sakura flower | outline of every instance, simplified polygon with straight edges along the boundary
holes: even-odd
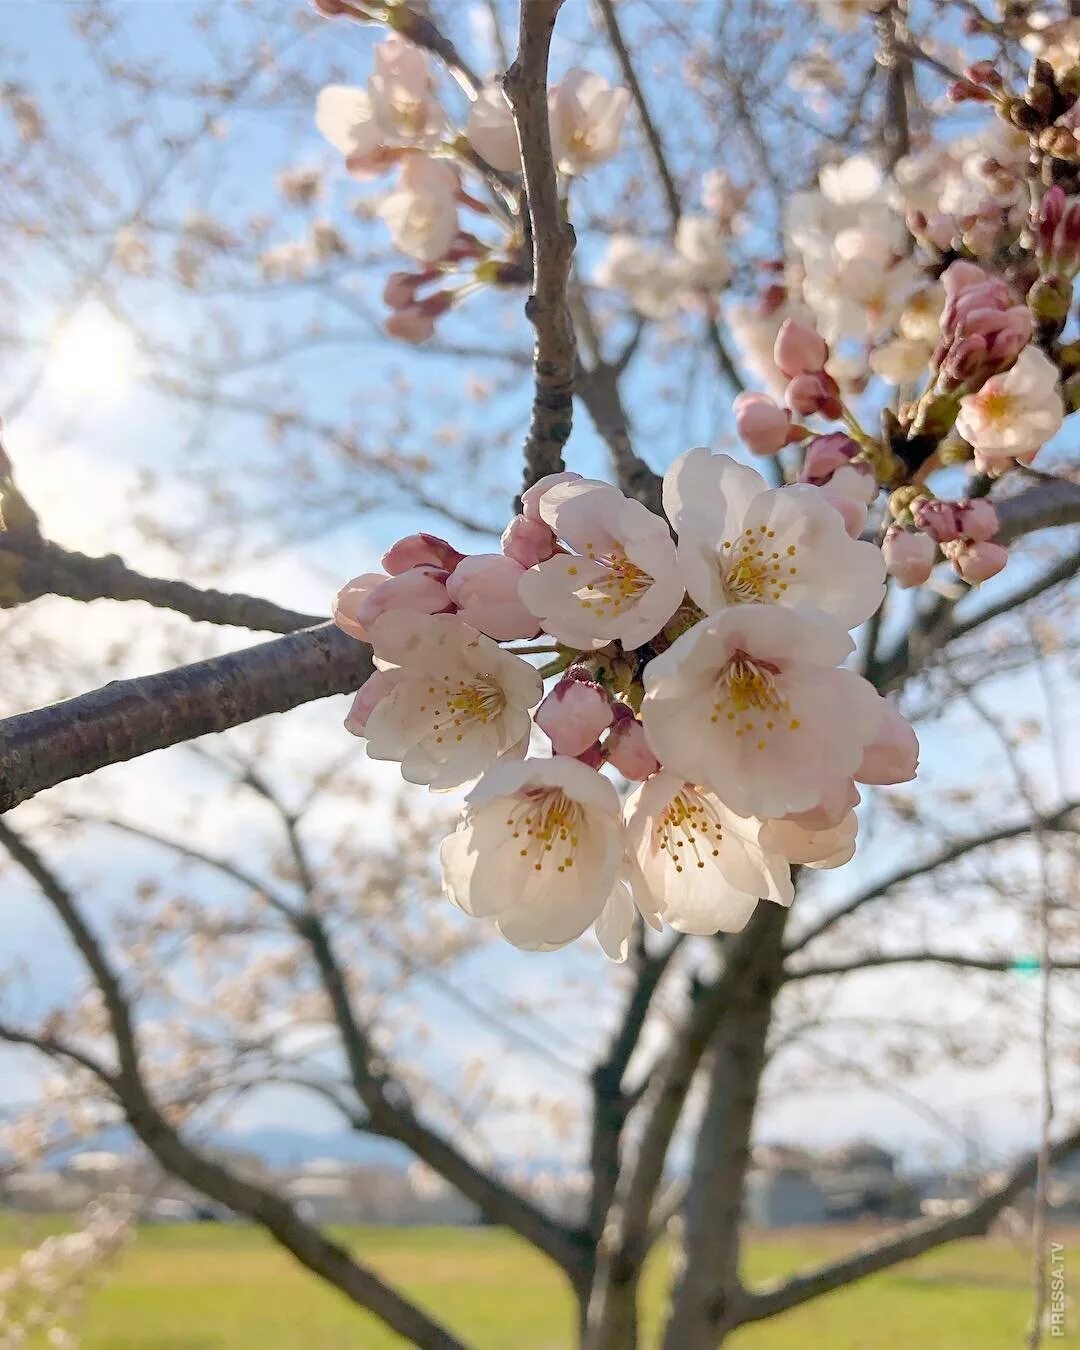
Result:
[[[425,532],[420,532],[397,540],[383,556],[381,561],[384,571],[390,575],[397,575],[419,566],[429,566],[452,571],[465,557],[444,539]]]
[[[590,680],[565,678],[558,682],[546,696],[535,714],[536,725],[551,739],[554,754],[559,755],[579,756],[588,750],[611,724],[613,716],[611,702],[601,686]]]
[[[385,133],[403,142],[415,141],[437,132],[445,120],[434,92],[434,80],[426,53],[394,33],[374,48],[375,70],[367,84],[373,113]]]
[[[879,607],[884,595],[884,566],[879,549],[849,537],[839,513],[814,488],[800,484],[771,490],[757,471],[700,447],[681,456],[664,475],[663,507],[679,538],[678,560],[689,594],[710,615],[731,606],[750,603],[786,606],[811,605],[835,617],[850,628],[864,621]]]
[[[511,558],[502,554],[482,554],[469,557],[460,562],[447,580],[447,592],[462,619],[486,635],[499,641],[536,637],[540,631],[540,625],[519,598],[519,583],[525,569]]]
[[[635,867],[629,859],[625,859],[623,870],[594,925],[594,932],[601,947],[610,960],[620,963],[625,961],[629,953],[629,940],[638,915],[658,931],[661,927],[652,896],[646,890]]]
[[[389,229],[394,245],[403,253],[421,262],[436,262],[445,256],[458,234],[457,194],[460,186],[457,170],[448,162],[421,155],[411,155],[403,166],[397,189],[386,197],[378,207],[378,214]]]
[[[675,238],[675,247],[684,265],[683,271],[687,283],[696,289],[709,291],[721,289],[729,280],[731,269],[725,238],[717,221],[707,216],[699,215],[683,215],[679,221]]]
[[[580,175],[610,159],[618,151],[623,124],[630,100],[630,91],[620,87],[612,88],[600,75],[573,67],[549,93],[549,104],[552,144],[559,170],[565,174]]]
[[[763,822],[739,818],[713,793],[666,771],[653,776],[631,794],[624,807],[627,843],[661,915],[677,931],[696,934],[737,931],[745,926],[760,897],[788,906],[794,897],[787,861],[775,850],[762,845]]]
[[[423,616],[404,612],[385,613],[371,633],[379,671],[394,676],[394,684],[366,715],[363,727],[369,758],[401,761],[404,780],[441,789],[455,787],[473,778],[503,755],[524,755],[530,734],[530,710],[540,699],[543,683],[533,667],[452,615]]]
[[[334,619],[345,631],[362,640],[370,640],[370,630],[380,616],[389,611],[403,611],[427,615],[441,613],[453,608],[446,589],[447,571],[429,566],[417,566],[395,576],[384,577],[377,574],[367,574],[347,584],[335,600]]]
[[[542,522],[539,507],[542,497],[552,488],[563,483],[585,481],[580,474],[572,471],[559,471],[542,477],[521,495],[521,514],[528,520]]]
[[[854,811],[849,811],[837,825],[819,828],[812,828],[799,823],[796,819],[779,819],[768,821],[763,832],[762,841],[764,846],[776,851],[794,865],[808,866],[817,869],[832,869],[847,863],[855,854],[858,820]]]
[[[776,817],[815,808],[837,778],[853,776],[880,723],[879,697],[868,682],[849,671],[834,668],[854,650],[851,640],[834,618],[816,611],[757,604],[735,605],[697,624],[645,667],[642,717],[649,743],[667,770],[710,788],[730,809],[743,816]]]
[[[481,89],[470,108],[465,130],[468,141],[476,152],[492,167],[503,172],[519,172],[521,167],[519,146],[513,117],[502,89],[496,85],[489,85]]]
[[[1057,368],[1038,347],[1028,346],[1022,351],[1011,369],[988,379],[976,393],[961,397],[956,429],[975,449],[982,464],[997,468],[1007,467],[1014,458],[1033,454],[1059,431],[1064,421],[1064,405],[1057,386],[1059,375]]]
[[[799,375],[818,372],[824,369],[829,353],[827,344],[813,327],[789,318],[784,321],[779,330],[774,347],[774,360],[778,368],[786,378],[791,379]]]
[[[368,596],[376,587],[387,579],[383,573],[366,573],[354,578],[339,590],[333,605],[332,614],[335,624],[349,635],[361,641],[368,641],[367,629],[358,616]]]
[[[574,759],[562,756],[551,759],[504,760],[490,769],[468,795],[462,821],[440,847],[443,884],[451,901],[471,917],[492,919],[503,936],[514,945],[527,949],[554,948],[572,941],[601,916],[619,877],[624,850],[617,792],[607,779]]]
[[[916,777],[920,747],[916,732],[891,702],[881,698],[879,724],[872,741],[865,749],[861,763],[854,775],[855,781],[876,785],[896,784],[910,781]]]
[[[543,520],[573,552],[559,554],[524,573],[520,585],[521,598],[546,631],[561,642],[583,649],[598,648],[616,639],[628,647],[638,647],[659,631],[683,601],[684,589],[667,523],[640,503],[624,496],[617,488],[587,480],[557,484],[541,496],[538,509]]]
[[[374,164],[373,158],[383,145],[384,133],[375,116],[370,96],[364,89],[331,84],[320,91],[316,104],[316,126],[323,136],[350,161],[355,161],[357,165]]]
[[[605,289],[622,292],[636,311],[644,317],[657,321],[667,320],[679,311],[685,280],[681,261],[664,247],[643,242],[631,236],[615,234],[609,242],[606,255],[594,273],[595,284]]]
[[[914,384],[926,373],[933,351],[933,345],[916,339],[897,337],[875,348],[870,354],[868,359],[870,368],[874,373],[889,383],[898,386]]]

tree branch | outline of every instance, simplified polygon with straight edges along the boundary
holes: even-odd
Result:
[[[899,869],[883,880],[868,887],[794,937],[784,951],[789,956],[804,948],[839,922],[867,904],[883,897],[897,887],[931,873],[979,849],[1020,837],[1031,832],[1034,828],[1030,819],[986,833],[954,842],[930,857],[908,867]],[[1080,809],[1079,799],[1069,802],[1039,822],[1041,830],[1063,829],[1071,812]]]
[[[502,80],[518,135],[530,229],[533,261],[532,292],[526,304],[526,314],[535,329],[534,367],[535,385],[531,423],[524,447],[526,489],[545,475],[563,470],[562,451],[572,427],[574,381],[576,364],[574,334],[567,307],[566,293],[576,238],[560,200],[549,127],[547,76],[551,37],[562,0],[521,0],[518,55]]]
[[[784,983],[853,972],[867,969],[908,964],[937,964],[956,968],[998,973],[1016,971],[1017,963],[1015,959],[986,957],[982,958],[959,953],[937,952],[922,950],[891,953],[871,953],[845,960],[784,970]],[[1053,970],[1080,970],[1080,958],[1052,961]]]
[[[372,671],[370,649],[328,624],[243,650],[149,676],[110,683],[96,691],[0,721],[0,811],[4,811],[48,787],[122,761],[326,697],[357,689]]]
[[[98,600],[139,601],[183,614],[194,620],[261,631],[289,633],[325,622],[325,616],[298,613],[258,597],[199,588],[178,580],[149,577],[131,569],[116,555],[95,557],[68,550],[47,540],[22,548],[9,546],[0,534],[0,563],[6,584],[2,605],[9,607],[52,594],[86,602]]]
[[[806,1273],[746,1293],[738,1306],[737,1324],[741,1325],[772,1317],[836,1289],[842,1288],[958,1239],[985,1235],[996,1217],[1031,1185],[1036,1175],[1037,1162],[1034,1154],[1011,1173],[1004,1181],[959,1213],[940,1220],[925,1220],[910,1224],[893,1237],[865,1247],[849,1256],[822,1265]],[[1062,1139],[1051,1149],[1052,1162],[1059,1162],[1080,1146],[1079,1128]]]
[[[151,1098],[143,1076],[131,1012],[120,979],[82,916],[72,895],[46,863],[13,829],[0,819],[0,840],[17,864],[34,880],[64,925],[101,992],[117,1054],[119,1070],[104,1079],[122,1107],[131,1128],[164,1169],[205,1194],[267,1228],[296,1259],[415,1344],[431,1350],[465,1350],[464,1344],[349,1256],[347,1252],[301,1219],[292,1206],[280,1196],[237,1176],[190,1146],[167,1121]]]

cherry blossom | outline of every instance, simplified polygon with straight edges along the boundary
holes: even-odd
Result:
[[[500,641],[533,638],[540,632],[540,625],[519,598],[519,584],[525,570],[520,563],[502,554],[481,554],[466,558],[459,563],[446,582],[448,598],[456,605],[460,618],[488,636]]]
[[[527,751],[531,722],[529,711],[541,698],[542,682],[533,667],[452,615],[423,616],[396,610],[381,617],[371,633],[379,671],[393,677],[394,683],[365,714],[363,731],[371,759],[401,761],[404,780],[441,789],[451,788],[473,779],[502,755],[521,756]]]
[[[550,738],[554,754],[576,756],[588,750],[611,724],[613,715],[611,702],[601,686],[587,679],[563,678],[544,699],[535,715],[536,724]]]
[[[616,639],[628,647],[638,647],[658,632],[683,601],[684,587],[668,525],[639,502],[624,496],[617,488],[587,480],[555,484],[540,497],[537,509],[543,520],[572,552],[559,554],[527,571],[521,579],[520,597],[549,633],[560,641],[582,649],[599,648]]]
[[[474,150],[492,167],[503,172],[520,172],[520,152],[512,114],[502,89],[495,84],[483,87],[471,105],[466,125],[466,135]]]
[[[744,816],[774,817],[811,809],[821,801],[831,781],[854,774],[880,723],[879,697],[867,680],[837,666],[854,648],[850,638],[836,620],[820,612],[746,603],[732,607],[695,625],[645,668],[642,716],[649,744],[667,769],[713,790],[729,808]]]
[[[779,853],[793,865],[808,866],[817,869],[832,869],[847,863],[855,854],[858,823],[855,811],[849,811],[837,825],[812,828],[801,823],[796,819],[778,819],[769,821],[763,831],[762,844]]]
[[[612,88],[602,76],[574,67],[566,73],[558,85],[552,87],[549,94],[552,145],[560,171],[570,175],[583,174],[609,160],[619,148],[623,124],[630,101],[630,91],[620,87]]]
[[[1064,405],[1057,386],[1059,376],[1057,368],[1037,347],[1027,346],[1020,354],[1012,368],[987,380],[977,392],[961,397],[956,429],[975,449],[981,466],[989,468],[1007,467],[1014,459],[1032,455],[1057,433],[1064,421]]]
[[[750,451],[755,455],[768,456],[775,454],[787,443],[791,425],[791,414],[762,393],[742,392],[736,398],[733,406],[737,432]]]
[[[887,531],[882,547],[882,553],[887,572],[903,590],[924,584],[929,578],[937,560],[938,552],[935,542],[927,534],[907,531],[898,525],[891,525]]]
[[[737,817],[715,794],[668,771],[653,775],[630,795],[625,804],[627,843],[664,921],[678,931],[697,934],[738,931],[746,924],[760,897],[788,906],[794,897],[787,860],[763,841],[762,821]]]
[[[380,203],[377,212],[389,228],[394,245],[403,253],[421,262],[434,262],[445,256],[458,234],[458,214],[457,199],[460,183],[457,169],[448,162],[423,155],[411,155],[403,166],[397,188]]]
[[[845,627],[853,627],[869,617],[883,600],[885,570],[879,549],[851,538],[836,510],[812,487],[796,485],[772,490],[755,470],[701,448],[684,453],[666,472],[663,490],[665,511],[679,538],[678,559],[689,594],[708,615],[733,605],[765,604],[789,607],[811,605],[839,619]]]
[[[619,878],[625,852],[617,794],[611,782],[573,758],[558,756],[552,759],[504,760],[489,770],[467,797],[463,817],[455,832],[444,840],[440,852],[444,888],[452,902],[472,917],[492,919],[500,932],[513,945],[528,949],[551,949],[573,941],[601,916]]]

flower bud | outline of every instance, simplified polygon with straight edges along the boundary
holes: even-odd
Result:
[[[824,339],[810,326],[790,318],[785,319],[778,332],[774,346],[774,362],[782,374],[789,380],[800,375],[823,371],[829,354],[829,349]]]
[[[847,433],[838,432],[814,437],[807,445],[806,454],[799,475],[799,481],[820,485],[827,481],[835,471],[844,466],[859,453],[859,446]]]
[[[512,558],[501,554],[482,554],[465,558],[455,569],[446,582],[447,596],[457,607],[460,618],[481,632],[498,641],[536,637],[541,630],[539,623],[519,598],[518,585],[525,569]]]
[[[839,399],[839,389],[834,379],[823,371],[812,373],[805,373],[795,376],[787,386],[785,401],[792,411],[803,416],[818,413],[828,418],[838,418],[842,413],[842,405]]]
[[[351,606],[352,615],[359,626],[368,631],[381,615],[390,610],[402,610],[424,614],[447,612],[453,608],[447,593],[446,583],[448,574],[445,570],[427,566],[419,566],[397,575],[383,578],[356,603]]]
[[[882,551],[887,571],[897,582],[900,587],[905,589],[924,584],[930,577],[937,555],[937,548],[934,541],[924,534],[907,532],[894,524],[887,532],[882,547]]]
[[[577,756],[591,749],[602,732],[610,726],[613,718],[612,707],[607,695],[601,686],[591,681],[563,677],[542,701],[534,716],[536,723],[550,739],[555,755]]]
[[[961,577],[970,583],[976,584],[992,578],[1004,568],[1008,560],[1008,552],[1005,547],[988,541],[957,541],[944,547],[944,551]]]
[[[923,497],[912,503],[911,514],[916,528],[939,544],[951,541],[961,536],[955,503]]]
[[[614,704],[615,720],[605,745],[607,759],[623,776],[632,781],[642,781],[660,769],[660,763],[648,745],[642,724],[624,704]]]
[[[334,623],[350,636],[365,642],[369,638],[366,629],[359,619],[359,612],[371,592],[387,578],[381,573],[367,573],[352,579],[338,592],[333,605],[332,614]]]
[[[790,414],[764,394],[746,392],[738,395],[734,401],[733,407],[738,435],[752,452],[757,455],[768,456],[776,453],[786,444],[791,424]]]
[[[955,505],[957,519],[960,535],[965,538],[977,542],[990,541],[999,529],[999,520],[994,504],[985,498],[959,500]]]
[[[428,533],[421,532],[397,540],[382,557],[381,564],[387,575],[395,576],[420,566],[439,568],[452,572],[465,556],[443,539]]]
[[[540,520],[532,520],[520,514],[512,519],[502,534],[501,545],[503,553],[524,568],[530,568],[552,557],[557,550],[555,536],[547,524]]]

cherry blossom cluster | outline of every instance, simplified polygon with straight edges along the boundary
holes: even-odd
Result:
[[[526,492],[497,553],[465,556],[442,539],[421,533],[398,541],[383,558],[383,571],[354,578],[337,596],[334,619],[347,633],[372,645],[376,670],[357,694],[346,722],[373,759],[399,761],[405,780],[443,790],[473,782],[460,823],[441,848],[446,893],[464,913],[493,922],[507,941],[527,949],[552,949],[574,940],[591,925],[608,955],[622,959],[637,912],[650,924],[700,934],[740,930],[760,899],[791,903],[790,866],[837,867],[854,854],[860,783],[889,784],[913,778],[919,749],[912,729],[866,680],[842,666],[855,648],[849,633],[879,609],[886,587],[881,549],[852,536],[841,498],[808,481],[771,489],[754,469],[700,447],[681,456],[663,477],[663,517],[605,483],[567,472],[547,476]],[[788,329],[782,345],[785,362],[804,338]],[[611,773],[635,785],[622,803]]]
[[[459,126],[438,97],[434,72],[427,54],[396,32],[375,47],[373,72],[364,88],[339,85],[324,87],[317,100],[316,123],[323,135],[345,158],[345,167],[354,178],[367,181],[395,172],[397,181],[373,209],[389,230],[393,246],[416,266],[390,275],[383,296],[390,312],[384,326],[389,335],[417,344],[433,335],[436,320],[482,285],[517,286],[528,280],[526,245],[510,203],[521,166],[516,129],[508,103],[499,85],[484,86],[471,103],[463,126]],[[610,86],[600,75],[574,67],[549,92],[550,131],[556,167],[566,183],[607,162],[618,150],[630,92]],[[496,237],[486,239],[466,225],[466,213],[476,228]]]
[[[87,1295],[101,1280],[106,1269],[135,1237],[129,1205],[124,1201],[96,1202],[88,1207],[81,1227],[72,1232],[45,1238],[40,1245],[24,1252],[15,1266],[0,1272],[0,1350],[39,1343],[36,1337],[57,1350],[73,1350],[79,1341],[70,1326],[82,1310]]]

